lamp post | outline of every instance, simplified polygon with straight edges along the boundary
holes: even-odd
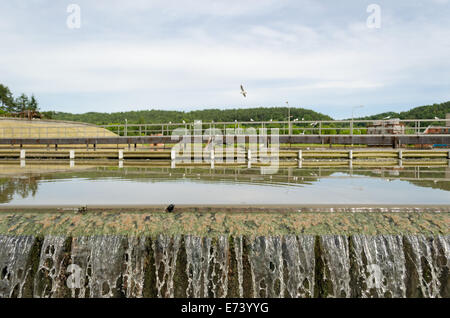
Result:
[[[289,135],[292,135],[292,130],[291,123],[290,118],[291,120],[290,110],[290,106],[287,100],[286,103],[288,107],[288,131]]]

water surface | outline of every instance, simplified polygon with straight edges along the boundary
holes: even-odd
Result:
[[[381,169],[313,168],[298,168],[280,169],[277,174],[268,175],[258,168],[247,169],[221,168],[215,169],[193,168],[123,168],[98,167],[80,171],[73,171],[49,173],[27,173],[0,177],[0,205],[75,205],[86,204],[90,205],[163,204],[263,204],[417,204],[450,205],[450,171],[447,167],[438,168],[410,167],[401,169],[385,168]]]

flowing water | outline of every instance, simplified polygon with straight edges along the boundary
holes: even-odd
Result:
[[[450,236],[410,234],[398,235],[280,235],[254,236],[226,235],[196,236],[180,230],[173,233],[155,236],[106,235],[88,236],[24,236],[0,235],[0,297],[106,297],[157,297],[161,298],[182,297],[399,297],[450,297]],[[281,169],[277,174],[269,175],[258,169],[150,168],[120,168],[95,167],[87,170],[45,173],[31,172],[0,176],[0,205],[12,207],[17,205],[148,204],[347,204],[419,204],[450,205],[450,172],[448,167],[370,168],[297,168]]]
[[[413,235],[299,236],[291,235],[258,237],[236,236],[198,237],[190,235],[161,235],[155,238],[146,237],[113,236],[69,237],[57,236],[41,237],[1,235],[0,240],[0,297],[450,297],[449,257],[450,249],[450,237]]]

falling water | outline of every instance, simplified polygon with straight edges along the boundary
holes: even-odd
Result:
[[[30,280],[28,278],[31,267],[29,263],[29,259],[35,239],[29,236],[6,236],[0,235],[0,297],[20,297],[24,296],[23,290],[26,282]]]
[[[54,236],[43,237],[19,236],[0,236],[0,297],[295,297],[450,297],[449,259],[450,236],[396,235],[361,235],[349,236],[329,235],[323,236],[293,235],[254,237],[236,236],[201,237],[190,235],[161,235],[157,237],[109,236],[74,237]]]

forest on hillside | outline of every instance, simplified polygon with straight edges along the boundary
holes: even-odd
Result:
[[[195,120],[201,120],[205,122],[211,122],[256,121],[287,121],[289,111],[287,107],[259,107],[257,108],[213,109],[195,110],[186,112],[182,111],[156,110],[156,109],[108,113],[94,112],[89,112],[81,114],[74,114],[65,112],[53,111],[47,111],[41,112],[43,118],[60,120],[64,120],[97,124],[101,125],[110,124],[124,124],[126,119],[129,124],[173,123],[192,122]],[[406,111],[398,113],[394,112],[386,112],[370,116],[356,118],[354,119],[370,120],[391,118],[410,119],[434,119],[435,117],[444,119],[447,113],[450,113],[450,101],[443,103],[416,107]],[[38,102],[34,95],[29,96],[25,94],[15,97],[7,86],[0,84],[0,116],[12,114],[27,110],[39,111]],[[329,116],[309,109],[290,107],[291,121],[299,121],[334,120]]]
[[[433,119],[436,117],[442,119],[446,119],[446,114],[450,113],[450,101],[442,103],[424,106],[416,107],[411,109],[407,111],[396,113],[398,112],[386,112],[374,115],[358,118],[364,120],[376,120],[388,118],[410,119]]]
[[[212,109],[196,110],[187,112],[177,111],[153,110],[132,111],[111,113],[90,112],[82,114],[74,114],[62,112],[45,112],[53,119],[85,122],[97,124],[124,123],[126,118],[129,123],[141,124],[146,123],[181,123],[182,121],[191,122],[195,120],[201,120],[205,122],[221,122],[246,121],[288,121],[288,107],[258,107],[260,108],[232,109]],[[433,119],[437,117],[441,119],[445,119],[446,114],[450,112],[450,101],[443,103],[417,107],[400,113],[392,112],[387,112],[365,117],[354,118],[364,120],[373,120],[389,118],[412,119]],[[291,107],[290,112],[292,121],[296,120],[300,121],[323,120],[334,120],[330,116],[308,109]]]
[[[124,123],[125,119],[130,123],[140,124],[147,123],[170,123],[192,122],[195,120],[201,120],[205,122],[220,122],[249,121],[287,121],[289,111],[287,107],[281,107],[265,108],[262,107],[258,108],[234,109],[213,109],[197,110],[185,112],[179,111],[149,110],[109,113],[98,113],[92,112],[81,114],[75,114],[59,112],[52,113],[52,118],[60,120],[79,121],[87,122],[97,124],[120,123]],[[331,117],[311,110],[300,108],[290,108],[291,120],[332,120]]]

